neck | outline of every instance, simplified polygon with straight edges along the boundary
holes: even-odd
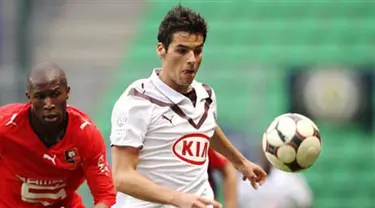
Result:
[[[161,70],[159,74],[159,77],[161,81],[162,81],[171,88],[177,91],[178,92],[183,93],[181,94],[187,93],[192,90],[191,86],[190,85],[186,86],[182,85],[179,85],[170,78],[167,74],[168,73],[163,72],[163,70]]]
[[[65,116],[63,120],[61,123],[54,125],[47,125],[42,123],[33,113],[34,112],[30,112],[30,124],[32,128],[39,137],[43,140],[54,140],[59,139],[59,138],[63,133],[64,132],[67,125],[67,120]]]

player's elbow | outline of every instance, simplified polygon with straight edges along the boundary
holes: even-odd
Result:
[[[105,208],[110,207],[116,203],[116,192],[114,189],[113,184],[111,184],[110,188],[106,189],[103,187],[100,188],[101,192],[96,192],[93,194],[94,200],[95,205],[94,208]]]
[[[131,170],[127,171],[118,171],[113,173],[114,182],[115,188],[117,192],[121,192],[127,194],[130,190],[129,188],[132,186],[131,181],[131,180],[134,170]]]
[[[120,175],[122,174],[114,174],[114,182],[115,188],[117,192],[123,192],[124,194],[124,190],[127,186],[127,179],[125,178],[128,178]]]

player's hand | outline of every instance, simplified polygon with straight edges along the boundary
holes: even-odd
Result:
[[[175,196],[173,198],[172,204],[177,207],[180,208],[206,208],[209,206],[211,206],[215,208],[222,208],[222,205],[218,202],[217,201],[198,196],[191,194],[176,192]]]
[[[250,181],[252,186],[256,189],[258,188],[258,185],[262,185],[264,183],[267,176],[266,172],[259,166],[247,160],[243,163],[243,164],[237,167],[236,167],[243,175],[243,180],[247,180],[246,179]]]

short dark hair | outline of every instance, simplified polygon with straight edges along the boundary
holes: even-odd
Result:
[[[161,23],[159,29],[157,38],[159,42],[163,44],[166,49],[168,49],[169,45],[172,41],[173,34],[177,32],[187,32],[193,34],[198,34],[203,36],[203,42],[205,42],[207,34],[207,26],[206,22],[202,16],[198,13],[189,8],[179,5],[169,10]]]

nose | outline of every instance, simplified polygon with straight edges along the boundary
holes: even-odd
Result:
[[[45,103],[43,109],[49,111],[54,109],[55,108],[55,104],[53,103],[51,98],[49,97],[48,96],[45,100]]]
[[[196,61],[196,57],[194,51],[190,51],[188,54],[188,61],[187,59],[188,64],[194,65]]]

